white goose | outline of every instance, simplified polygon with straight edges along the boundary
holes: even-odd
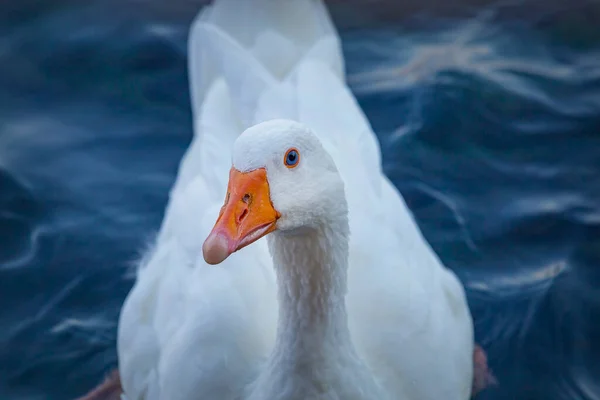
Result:
[[[144,260],[120,316],[118,338],[119,372],[126,400],[234,399],[238,400],[345,399],[467,400],[471,395],[473,378],[473,325],[462,286],[453,273],[445,268],[422,236],[400,194],[382,173],[379,146],[371,128],[345,83],[339,38],[322,3],[316,0],[219,0],[201,11],[190,34],[190,67],[195,135],[182,163],[156,244]]]

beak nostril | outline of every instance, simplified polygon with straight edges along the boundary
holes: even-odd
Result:
[[[243,196],[242,200],[244,203],[249,204],[251,200],[251,195],[247,193]]]

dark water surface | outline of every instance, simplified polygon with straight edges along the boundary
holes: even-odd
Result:
[[[481,399],[600,399],[600,7],[597,2],[570,1],[566,5],[530,8],[531,4],[470,8],[463,19],[419,13],[399,24],[369,24],[367,28],[342,29],[350,83],[382,143],[385,170],[407,200],[428,240],[466,285],[474,316],[478,341],[484,345],[501,385],[481,395]],[[133,282],[130,268],[158,227],[180,159],[192,136],[186,62],[187,29],[196,7],[126,1],[46,2],[2,2],[0,13],[0,399],[72,399],[95,385],[116,363],[116,324],[120,307]],[[343,27],[347,13],[338,12],[337,22]]]

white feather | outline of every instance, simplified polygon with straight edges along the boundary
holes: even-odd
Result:
[[[380,149],[373,130],[344,81],[344,64],[338,36],[321,1],[312,0],[219,0],[202,10],[192,27],[189,40],[191,93],[193,105],[195,136],[183,159],[154,249],[141,269],[121,313],[118,337],[119,366],[124,390],[128,399],[242,399],[264,368],[274,346],[278,316],[277,281],[265,239],[234,253],[218,267],[205,264],[200,248],[211,229],[224,199],[235,140],[248,127],[273,118],[295,119],[310,127],[333,159],[344,183],[349,213],[350,232],[347,306],[349,329],[358,355],[390,398],[413,400],[445,399],[468,400],[472,378],[473,331],[463,289],[453,273],[445,269],[423,237],[403,199],[382,172]],[[376,398],[374,393],[363,393],[362,398]]]

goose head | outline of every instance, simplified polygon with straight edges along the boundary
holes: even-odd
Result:
[[[203,244],[203,253],[205,261],[210,264],[219,264],[234,252],[275,231],[284,234],[293,234],[319,225],[335,216],[346,215],[347,209],[342,180],[332,158],[312,131],[298,122],[287,120],[271,120],[250,127],[237,138],[234,144],[232,165],[225,200],[213,229]]]

